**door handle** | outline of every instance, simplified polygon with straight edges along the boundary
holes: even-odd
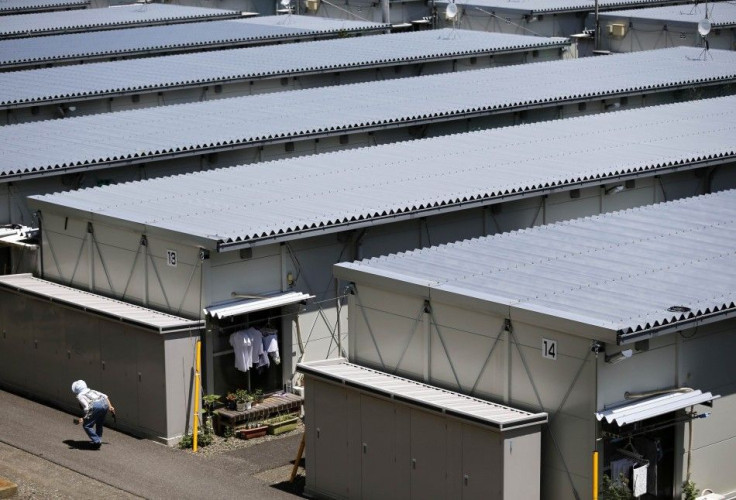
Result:
[[[416,469],[416,459],[414,458],[411,459],[412,469]]]
[[[362,444],[363,452],[365,455],[367,452],[367,444],[365,443]]]

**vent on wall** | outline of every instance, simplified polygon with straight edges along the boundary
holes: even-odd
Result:
[[[626,25],[618,23],[608,24],[608,35],[616,37],[624,37],[626,33]]]

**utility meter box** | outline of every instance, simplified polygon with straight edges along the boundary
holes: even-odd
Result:
[[[608,35],[615,37],[624,37],[626,33],[626,25],[621,23],[614,23],[608,25]]]

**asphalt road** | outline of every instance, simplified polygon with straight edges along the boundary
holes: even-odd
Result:
[[[0,390],[0,476],[19,484],[19,496],[29,498],[139,498],[162,499],[229,498],[294,499],[298,497],[273,486],[286,477],[301,436],[271,441],[238,451],[209,457],[196,456],[149,441],[140,439],[106,428],[103,437],[103,447],[99,450],[88,449],[86,436],[81,428],[72,424],[72,415],[37,403]]]

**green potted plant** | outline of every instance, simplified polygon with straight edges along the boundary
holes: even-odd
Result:
[[[213,434],[214,430],[212,420],[212,416],[214,409],[215,404],[220,400],[221,396],[216,394],[206,394],[202,396],[203,403],[203,407],[206,413],[205,419],[204,432],[206,434]]]
[[[268,425],[268,434],[273,435],[279,435],[296,429],[298,424],[298,415],[294,414],[285,414],[269,418],[262,423]]]
[[[244,411],[250,409],[252,404],[252,397],[247,390],[243,389],[238,389],[235,391],[236,403],[236,407],[237,411]]]
[[[264,399],[264,394],[262,389],[258,388],[257,390],[256,388],[253,394],[253,401],[255,405],[262,403]]]
[[[254,422],[249,422],[243,427],[239,428],[236,435],[240,438],[246,440],[264,436],[265,436],[269,427],[262,422],[258,421],[252,421]]]
[[[228,410],[236,410],[236,406],[237,398],[235,393],[233,392],[229,392],[226,396],[226,406]]]

